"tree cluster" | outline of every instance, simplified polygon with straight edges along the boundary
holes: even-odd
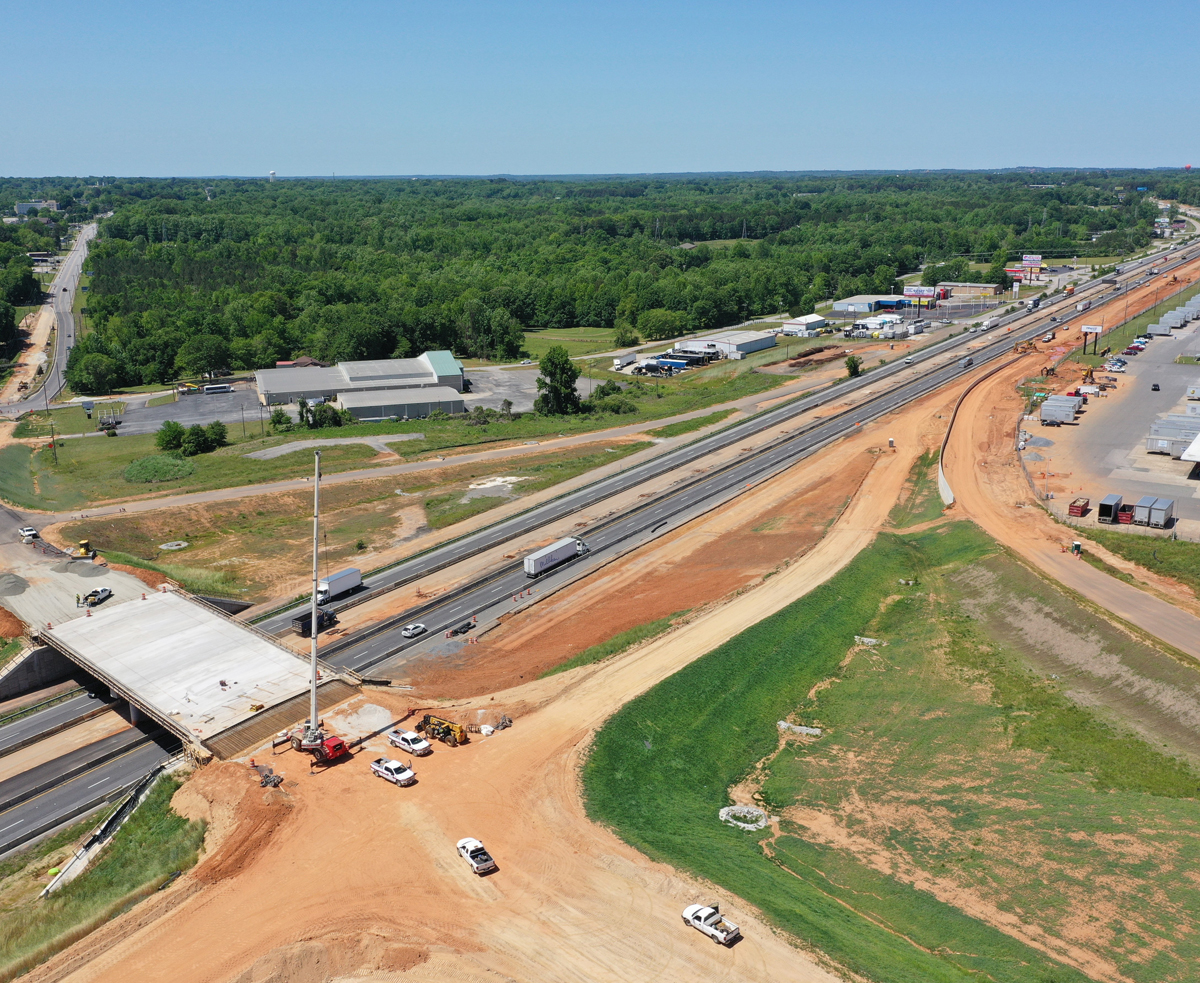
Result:
[[[521,355],[525,331],[586,325],[618,328],[622,342],[732,325],[754,315],[811,312],[819,302],[853,293],[890,293],[903,273],[957,259],[992,264],[979,278],[1003,277],[1001,266],[1027,252],[1066,258],[1097,247],[1136,248],[1152,236],[1156,172],[1062,172],[1035,175],[1013,171],[996,173],[792,175],[592,180],[428,180],[264,181],[106,180],[36,189],[73,198],[71,209],[111,208],[90,257],[89,321],[96,328],[73,350],[67,374],[76,391],[95,392],[100,385],[156,383],[221,371],[263,368],[304,353],[326,361],[403,356],[431,349],[450,349],[463,356],[506,359]],[[30,182],[0,181],[0,209],[13,189],[33,194]],[[1173,177],[1179,198],[1190,195],[1195,179]]]
[[[220,421],[214,421],[206,426],[197,424],[187,427],[177,422],[168,420],[164,422],[156,434],[155,441],[157,447],[164,452],[173,452],[189,457],[210,452],[226,444],[228,435],[226,424]]]

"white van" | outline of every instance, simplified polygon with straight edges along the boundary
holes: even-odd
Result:
[[[210,394],[229,393],[233,392],[233,387],[229,384],[213,384],[204,386],[204,394]]]

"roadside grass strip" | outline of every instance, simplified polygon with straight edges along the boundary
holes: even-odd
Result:
[[[911,535],[883,534],[833,579],[626,704],[597,734],[583,773],[588,814],[650,856],[715,882],[759,908],[767,919],[865,979],[896,983],[990,979],[1004,983],[1083,981],[1091,975],[1140,981],[1187,980],[1200,957],[1200,887],[1187,874],[1200,859],[1200,777],[1166,745],[1178,720],[1152,695],[1171,689],[1179,706],[1200,694],[1200,676],[1092,614],[1018,564],[972,524],[960,520]],[[745,833],[718,821],[740,782],[775,820],[773,828]],[[822,729],[821,737],[780,735],[779,720]],[[1070,687],[1060,680],[1077,659]],[[1135,720],[1144,738],[1121,724]],[[1068,693],[1087,690],[1078,704]]]
[[[926,450],[913,465],[901,499],[889,514],[889,522],[898,528],[905,528],[940,518],[943,507],[937,485],[937,468],[940,450]]]
[[[171,807],[171,797],[181,784],[176,778],[161,777],[146,798],[90,868],[73,881],[44,900],[35,897],[5,912],[0,922],[0,980],[11,980],[71,945],[156,890],[176,871],[187,870],[196,863],[203,842],[205,824],[180,817]]]
[[[657,637],[667,631],[677,619],[684,617],[689,612],[685,610],[640,626],[636,626],[618,634],[604,642],[591,646],[570,659],[544,672],[539,679],[582,666],[602,661],[627,650],[633,646]]]

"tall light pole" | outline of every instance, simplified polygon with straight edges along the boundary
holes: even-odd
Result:
[[[318,640],[319,630],[317,597],[319,584],[318,553],[319,545],[319,487],[321,450],[315,449],[314,484],[312,577],[311,616],[311,652],[310,707],[309,724],[305,736],[305,743],[320,743],[321,737],[318,721],[317,694],[318,672]]]

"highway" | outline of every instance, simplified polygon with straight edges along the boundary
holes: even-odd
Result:
[[[87,716],[108,706],[110,702],[97,696],[83,694],[0,727],[0,756],[10,753],[14,749],[71,725]]]
[[[97,223],[90,223],[80,228],[70,251],[64,259],[48,290],[56,318],[55,346],[50,369],[43,382],[42,386],[26,394],[19,400],[0,406],[0,414],[18,415],[25,412],[39,401],[44,405],[47,399],[52,402],[65,386],[65,368],[68,346],[74,345],[75,327],[72,308],[83,264],[87,254],[88,244],[97,232]]]
[[[666,529],[702,510],[705,503],[732,497],[747,485],[788,467],[864,422],[885,414],[1010,351],[1015,343],[1033,338],[1058,325],[1048,319],[1066,316],[1082,296],[1091,299],[1094,306],[1119,296],[1121,290],[1144,279],[1140,271],[1160,259],[1151,257],[1125,268],[1121,283],[1112,290],[1098,280],[1078,287],[1074,296],[1047,303],[1034,320],[1021,312],[1001,319],[997,328],[1025,321],[1024,329],[1010,331],[972,352],[973,366],[963,366],[957,361],[932,369],[831,418],[811,424],[759,448],[725,468],[689,480],[619,516],[588,529],[584,534],[592,553],[539,582],[548,587],[629,547],[635,538],[660,525]],[[965,334],[930,347],[914,357],[913,367],[897,362],[862,378],[783,405],[662,456],[481,531],[415,557],[368,580],[371,593],[388,584],[405,584],[556,520],[659,475],[684,466],[835,399],[844,400],[846,394],[903,373],[911,374],[916,366],[968,342],[983,341],[990,336]],[[484,576],[444,598],[354,634],[322,649],[322,659],[333,666],[363,672],[422,644],[453,626],[480,616],[530,586],[518,560]],[[400,636],[400,627],[415,620],[429,627],[430,635],[411,641]],[[260,627],[277,632],[287,628],[292,611],[268,619]],[[1198,249],[1178,251],[1170,266],[1194,256]],[[359,601],[354,599],[332,607],[334,611]]]
[[[153,769],[173,757],[175,750],[152,741],[133,748],[120,756],[74,777],[0,813],[0,856],[38,836],[50,831],[114,799],[124,790],[139,781]]]
[[[544,592],[744,491],[745,487],[780,472],[863,423],[890,412],[1011,351],[1015,342],[1036,337],[1052,326],[1049,315],[1065,316],[1083,295],[1096,305],[1119,295],[1122,288],[1143,278],[1141,271],[1161,258],[1153,257],[1126,267],[1115,291],[1096,281],[1077,288],[1075,296],[1048,303],[1035,319],[1019,313],[1002,319],[999,327],[1014,326],[1005,334],[963,335],[938,344],[914,356],[914,366],[896,362],[862,377],[769,410],[640,466],[634,467],[486,529],[412,558],[368,579],[371,590],[411,581],[571,514],[579,509],[758,434],[824,403],[844,400],[846,395],[890,380],[898,384],[837,415],[800,426],[724,466],[688,478],[664,492],[585,531],[590,554],[534,582],[525,577],[519,562],[508,564],[434,602],[324,647],[322,656],[328,663],[362,672],[408,654],[452,626],[475,617],[485,620],[500,610],[512,610],[512,596],[532,586]],[[138,780],[172,753],[150,742],[0,813],[0,854],[99,805],[113,791]],[[918,374],[916,367],[972,341],[985,343],[972,353],[973,366],[961,366],[956,359]],[[409,620],[421,620],[431,628],[428,636],[411,641],[400,638],[399,628]],[[1200,246],[1176,251],[1162,266],[1165,271],[1200,252]],[[277,631],[288,627],[291,611],[268,618],[260,627]]]

